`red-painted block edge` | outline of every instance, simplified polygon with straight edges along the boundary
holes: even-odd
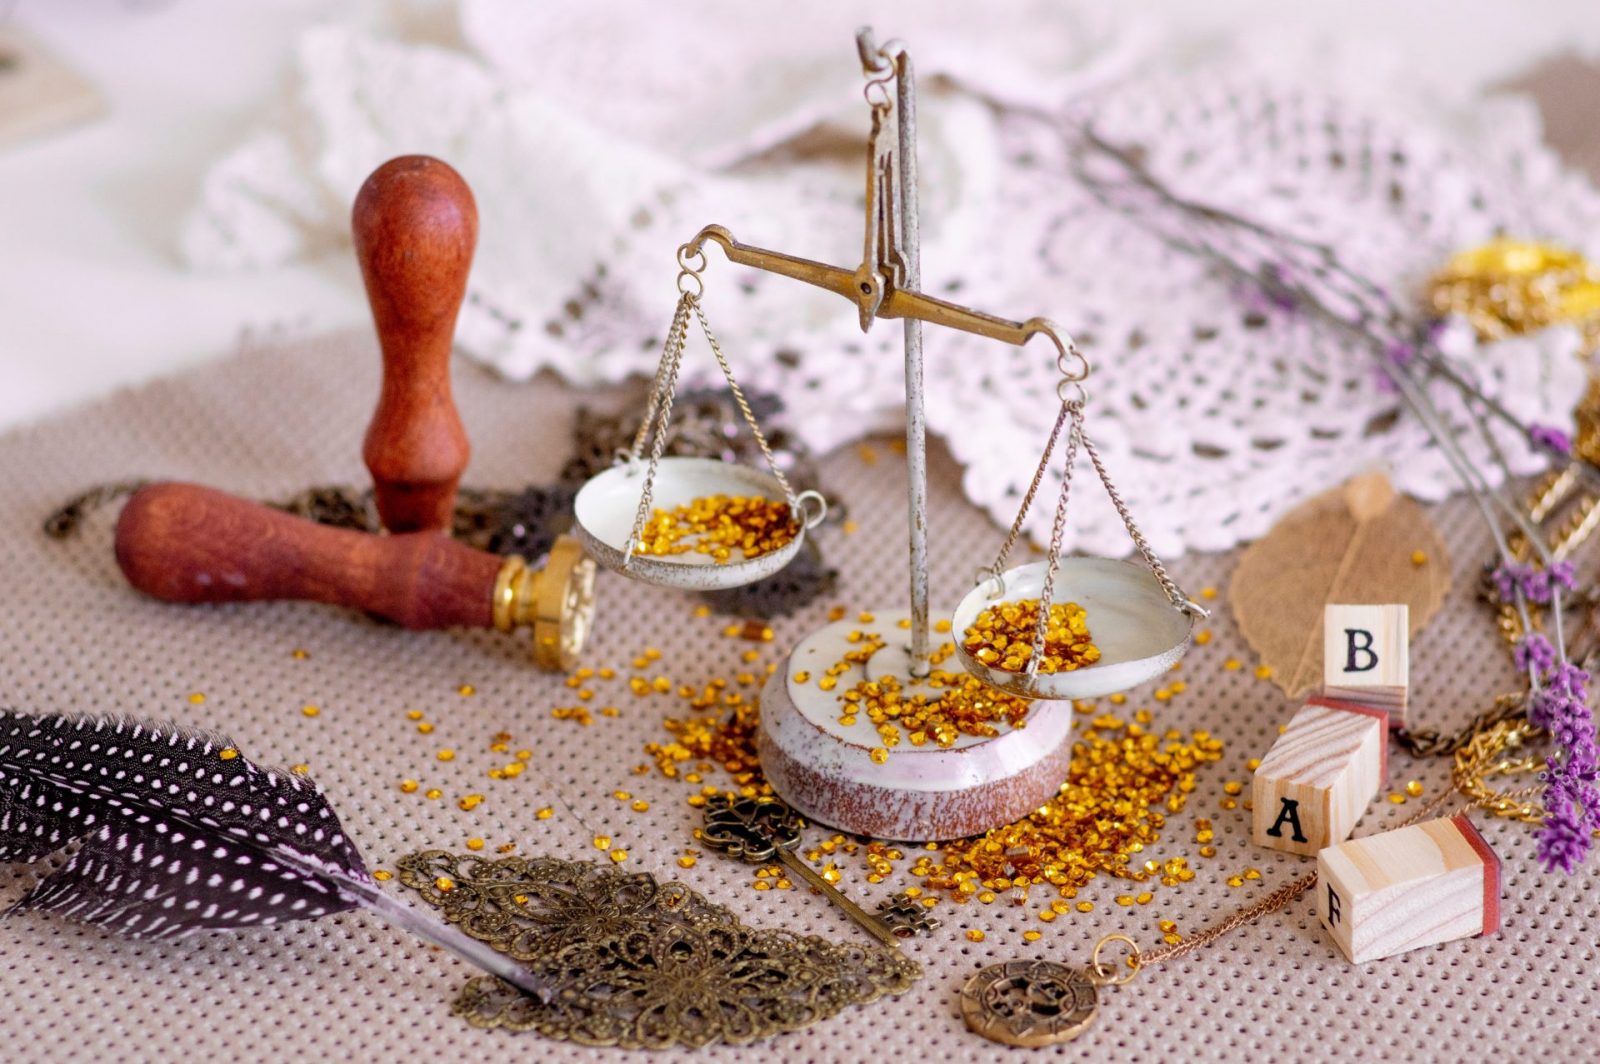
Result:
[[[1501,868],[1500,860],[1469,818],[1464,813],[1450,818],[1464,838],[1472,847],[1483,863],[1484,887],[1484,913],[1482,934],[1488,935],[1497,932],[1500,926],[1500,912],[1499,903]]]

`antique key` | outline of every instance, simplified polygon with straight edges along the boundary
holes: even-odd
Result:
[[[916,900],[902,892],[882,901],[876,914],[867,912],[828,882],[795,853],[806,820],[777,798],[737,798],[722,794],[707,801],[700,839],[710,848],[756,865],[776,860],[846,912],[858,924],[885,945],[897,948],[899,940],[935,929],[939,925]]]

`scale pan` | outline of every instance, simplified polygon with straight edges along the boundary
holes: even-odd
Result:
[[[985,580],[962,599],[952,618],[957,657],[969,672],[989,686],[1015,695],[1044,700],[1091,698],[1122,691],[1159,676],[1184,656],[1196,618],[1174,607],[1153,574],[1143,566],[1124,561],[1096,558],[1061,558],[1052,594],[1055,603],[1075,602],[1084,608],[1092,641],[1101,651],[1100,661],[1069,672],[1033,674],[1005,671],[981,664],[963,648],[963,635],[984,609],[1006,600],[1040,598],[1048,563],[1035,563],[1006,571],[1003,591],[998,590],[993,580]]]
[[[826,515],[826,505],[819,493],[808,491],[799,496],[802,523],[794,538],[785,546],[752,559],[735,558],[720,564],[707,555],[694,553],[660,556],[637,554],[625,557],[648,470],[648,463],[641,460],[617,465],[589,479],[574,500],[574,533],[598,564],[635,579],[662,586],[700,591],[726,589],[752,583],[781,571],[799,551],[807,529],[815,527]],[[780,482],[767,471],[710,458],[666,457],[659,459],[652,497],[653,508],[666,510],[711,495],[760,496],[781,501],[786,495]]]

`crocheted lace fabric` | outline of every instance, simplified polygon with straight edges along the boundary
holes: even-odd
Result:
[[[1008,317],[1049,316],[1073,333],[1094,364],[1088,430],[1157,551],[1220,550],[1257,536],[1297,501],[1372,465],[1387,465],[1401,489],[1434,500],[1457,487],[1449,469],[1377,380],[1370,353],[1302,315],[1272,310],[1093,196],[1075,176],[1073,141],[1060,122],[1089,120],[1103,138],[1142,149],[1148,167],[1180,193],[1334,246],[1375,284],[1408,300],[1444,255],[1501,231],[1581,242],[1600,230],[1600,196],[1545,149],[1533,107],[1505,97],[1460,114],[1429,110],[1415,93],[1385,103],[1366,70],[1329,62],[1312,91],[1237,59],[1183,62],[1092,9],[1027,4],[993,14],[976,41],[960,4],[921,9],[908,43],[919,67],[924,289]],[[364,176],[388,156],[423,151],[449,160],[475,188],[482,220],[480,248],[457,337],[463,352],[518,380],[546,367],[581,385],[652,371],[675,299],[673,249],[714,221],[746,242],[852,267],[860,256],[863,106],[848,5],[826,3],[785,10],[781,26],[750,5],[722,4],[715,18],[678,19],[657,4],[548,9],[501,0],[463,0],[457,41],[444,47],[333,26],[308,32],[299,47],[292,96],[276,117],[212,167],[182,238],[188,261],[205,269],[273,264],[347,240],[347,207]],[[712,251],[704,304],[744,384],[785,396],[790,428],[821,451],[899,422],[903,406],[899,325],[884,321],[863,336],[854,310],[830,294],[725,263]],[[963,490],[999,522],[1010,523],[1056,413],[1054,352],[1041,342],[1020,350],[934,327],[926,330],[928,422],[964,466]],[[1562,426],[1582,376],[1573,333],[1558,331],[1482,348],[1455,334],[1452,348],[1490,394],[1520,417]],[[1111,505],[1088,487],[1075,492],[1068,547],[1123,555],[1130,545]],[[684,370],[691,381],[715,378],[710,354],[692,345]],[[1036,540],[1047,537],[1051,506],[1037,506],[1025,527]],[[1513,469],[1530,472],[1539,459],[1505,439]]]

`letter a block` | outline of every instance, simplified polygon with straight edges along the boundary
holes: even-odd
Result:
[[[1348,841],[1323,850],[1318,857],[1318,915],[1336,943],[1352,963],[1361,964],[1425,946],[1499,930],[1500,863],[1495,854],[1465,815],[1426,822]]]
[[[1327,605],[1324,610],[1324,694],[1328,697],[1387,709],[1390,727],[1403,727],[1406,722],[1408,681],[1409,608],[1406,604],[1382,605]]]
[[[1346,839],[1387,775],[1387,716],[1381,709],[1319,697],[1306,700],[1255,770],[1252,787],[1253,839],[1257,844],[1304,855],[1314,855],[1327,846]]]

